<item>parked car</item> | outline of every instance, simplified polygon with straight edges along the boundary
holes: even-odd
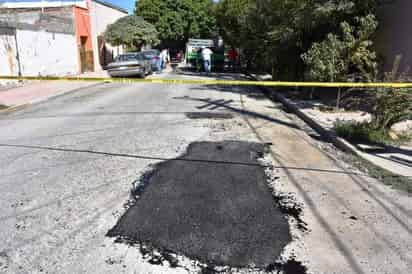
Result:
[[[110,63],[107,67],[108,72],[111,77],[123,77],[138,76],[143,78],[147,75],[151,73],[152,71],[151,61],[147,59],[143,53],[139,52],[140,53],[128,53],[119,55],[115,58],[114,62]]]
[[[141,52],[150,60],[151,60],[152,71],[158,71],[160,67],[161,63],[160,56],[160,51],[155,49],[151,49],[153,50],[148,50]]]

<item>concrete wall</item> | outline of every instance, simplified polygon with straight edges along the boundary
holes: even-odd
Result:
[[[32,75],[55,75],[73,75],[78,73],[78,65],[76,39],[74,35],[59,33],[52,33],[43,31],[17,30],[17,38],[19,50],[22,74],[27,76]]]
[[[376,46],[378,51],[384,58],[384,67],[386,71],[391,70],[396,55],[403,54],[400,72],[404,72],[409,69],[412,70],[412,0],[392,0],[390,1],[385,1],[378,14],[380,21],[378,36],[376,40]]]
[[[127,16],[127,12],[119,10],[103,4],[98,1],[90,1],[90,9],[91,21],[93,45],[94,57],[95,71],[101,71],[104,64],[105,59],[107,64],[111,58],[123,53],[123,47],[114,47],[107,43],[99,43],[99,36],[102,36],[106,29],[108,25],[114,23],[118,19],[122,17]]]
[[[0,8],[0,26],[4,25],[20,29],[43,30],[50,32],[54,32],[71,34],[75,33],[73,7],[59,7],[57,8],[51,8],[43,9],[43,11],[39,8],[4,9]]]
[[[23,76],[52,75],[70,75],[77,74],[79,65],[78,54],[74,25],[73,7],[59,7],[61,8],[34,9],[0,9],[0,74],[13,75],[18,75],[19,71],[19,64]],[[18,51],[20,58],[17,58]],[[17,47],[15,41],[15,40],[17,40]]]
[[[23,76],[57,76],[77,74],[78,69],[76,39],[74,35],[58,33],[52,33],[44,31],[22,30],[17,29],[16,34],[20,63],[21,72]],[[17,76],[19,72],[19,61],[17,57],[17,49],[14,35],[3,34],[0,34],[0,74],[5,75],[12,75]]]

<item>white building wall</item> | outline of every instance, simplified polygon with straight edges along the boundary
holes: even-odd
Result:
[[[52,33],[44,31],[32,30],[21,30],[17,29],[16,33],[20,59],[20,64],[23,76],[58,76],[73,75],[77,74],[78,63],[76,41],[75,36],[70,34]],[[19,71],[18,67],[17,52],[14,36],[10,35],[0,35],[0,75],[12,75],[17,76]]]
[[[60,76],[77,74],[78,64],[76,39],[74,35],[58,33],[52,33],[43,31],[21,30],[17,30],[17,36],[22,74],[26,76],[35,76],[39,75],[44,76]]]
[[[95,71],[100,71],[103,69],[100,63],[100,52],[98,46],[98,37],[103,35],[108,25],[114,23],[118,19],[128,15],[127,13],[107,6],[98,2],[92,0],[90,3],[90,10],[93,45]],[[106,44],[107,50],[113,52],[113,57],[115,57],[119,54],[123,53],[123,47],[114,47],[107,43]]]

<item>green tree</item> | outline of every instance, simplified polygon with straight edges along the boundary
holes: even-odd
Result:
[[[159,32],[159,37],[163,45],[174,47],[183,47],[189,38],[211,38],[216,32],[216,28],[215,19],[213,11],[214,5],[212,0],[138,0],[136,4],[135,14],[142,17],[147,21],[153,24]]]
[[[377,69],[376,53],[371,48],[373,44],[371,38],[377,27],[377,21],[373,15],[369,15],[361,18],[356,18],[357,25],[353,26],[346,22],[341,22],[341,29],[342,35],[340,36],[331,33],[327,35],[326,39],[319,43],[314,43],[308,51],[302,55],[302,59],[307,67],[309,79],[319,81],[345,81],[360,77],[365,81],[371,81],[376,79]]]
[[[218,3],[214,11],[219,30],[225,42],[232,46],[237,47],[244,46],[243,40],[240,34],[246,28],[247,21],[246,17],[249,10],[249,0],[225,0]]]
[[[352,25],[355,17],[364,17],[370,13],[374,13],[378,0],[222,0],[217,4],[216,15],[218,26],[226,40],[238,47],[245,53],[243,57],[256,66],[267,71],[274,68],[281,79],[303,79],[305,68],[301,55],[309,50],[313,43],[322,42],[330,33],[335,34],[340,32],[340,24],[345,21]]]
[[[153,25],[147,22],[140,17],[134,15],[130,15],[119,19],[114,23],[108,26],[105,32],[105,39],[111,44],[115,46],[122,45],[126,45],[128,48],[140,50],[144,44],[153,45],[159,44],[158,33]]]

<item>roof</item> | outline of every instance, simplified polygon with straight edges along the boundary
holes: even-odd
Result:
[[[42,8],[50,7],[73,6],[77,6],[85,8],[87,7],[85,0],[65,0],[43,1],[39,0],[37,1],[23,0],[18,2],[14,1],[0,1],[0,8],[37,8],[44,7]],[[110,8],[117,10],[126,14],[128,14],[127,10],[102,0],[90,0],[92,1]]]
[[[121,12],[128,14],[128,11],[126,9],[119,7],[115,5],[102,0],[92,0],[92,1],[108,7],[114,9],[115,9]]]
[[[27,8],[45,8],[54,7],[73,6],[86,7],[86,4],[84,0],[74,0],[52,1],[28,1],[30,0],[24,1],[25,0],[17,2],[15,1],[1,1],[0,4],[0,8],[16,9]]]

